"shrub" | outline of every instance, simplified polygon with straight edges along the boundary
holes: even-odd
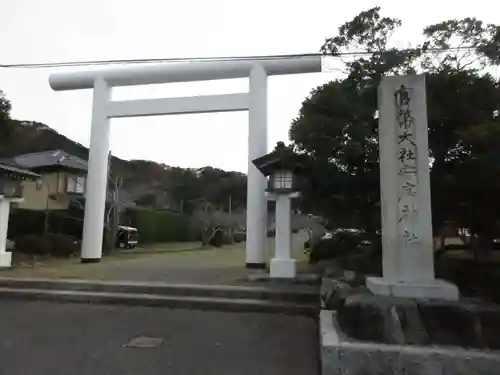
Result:
[[[209,241],[209,245],[217,247],[221,247],[224,243],[224,232],[220,229],[216,229],[215,233],[214,234],[210,239]]]
[[[315,244],[311,250],[309,256],[309,262],[313,264],[321,260],[347,256],[363,250],[365,248],[373,249],[374,250],[379,248],[380,236],[371,236],[362,232],[338,231],[331,236],[332,237],[322,239]],[[369,241],[368,246],[364,245],[364,247],[360,246],[365,239]]]
[[[326,239],[322,239],[315,243],[312,248],[309,254],[309,263],[314,264],[320,261],[320,260],[331,259],[335,258],[337,254],[336,250],[337,240],[334,238],[328,238]]]
[[[116,238],[113,238],[113,231],[107,228],[104,228],[103,233],[103,238],[102,245],[103,253],[104,255],[108,255],[115,249],[116,245]]]
[[[185,215],[176,213],[143,208],[128,209],[124,217],[125,221],[130,225],[138,229],[139,242],[143,243],[166,242],[173,241],[188,241],[196,239],[192,227],[191,217]]]
[[[57,257],[67,257],[79,252],[79,244],[76,238],[59,233],[55,234],[50,233],[46,235],[39,235],[31,234],[19,237],[15,242],[15,251],[26,254],[39,255],[51,255]]]
[[[51,249],[51,243],[48,237],[41,236],[32,234],[22,236],[18,237],[15,242],[15,251],[26,254],[39,255],[45,255],[50,253]]]
[[[58,233],[56,234],[48,234],[47,237],[49,242],[51,246],[50,253],[52,256],[59,257],[69,257],[79,252],[79,245],[77,239],[74,237]]]
[[[233,244],[234,242],[234,240],[232,236],[227,232],[223,232],[223,244]]]
[[[41,210],[13,209],[9,216],[8,237],[14,239],[29,234],[43,235],[45,230],[46,212]],[[48,213],[48,229],[54,233],[62,233],[81,238],[83,227],[83,218],[75,216],[77,214],[69,210],[50,210]]]
[[[242,242],[246,240],[246,233],[244,232],[237,232],[233,234],[233,241],[237,243]]]

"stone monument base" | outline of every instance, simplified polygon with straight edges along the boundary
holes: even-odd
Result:
[[[368,277],[366,280],[366,286],[375,295],[409,298],[430,299],[455,300],[459,300],[459,290],[455,285],[446,281],[437,279],[427,283],[423,282],[419,283],[415,282],[390,282],[383,278],[375,277]]]
[[[281,259],[273,258],[270,263],[270,278],[295,278],[296,274],[296,263],[294,259]]]
[[[11,267],[12,255],[12,253],[10,252],[2,252],[4,253],[0,253],[0,268],[7,268]]]

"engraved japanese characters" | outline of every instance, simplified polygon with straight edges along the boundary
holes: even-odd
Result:
[[[397,138],[398,146],[397,150],[398,168],[398,218],[399,228],[398,233],[402,236],[405,246],[415,244],[419,242],[419,237],[415,227],[415,222],[418,209],[416,200],[418,183],[417,166],[417,158],[418,148],[415,139],[414,118],[410,107],[411,99],[412,89],[402,85],[394,93],[398,129],[397,130]]]

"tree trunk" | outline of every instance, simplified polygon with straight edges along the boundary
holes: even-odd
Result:
[[[214,227],[212,226],[208,227],[206,227],[202,229],[202,246],[208,246],[210,243],[216,232]]]
[[[114,252],[116,249],[116,241],[118,230],[118,226],[120,222],[120,213],[119,208],[115,206],[112,217],[113,218],[111,226],[111,239],[110,243],[111,247],[111,252]]]

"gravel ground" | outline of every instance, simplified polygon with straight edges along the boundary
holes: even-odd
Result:
[[[172,374],[187,375],[193,374],[214,375],[268,375],[312,375],[319,374],[317,324],[313,319],[299,316],[282,316],[270,314],[238,313],[181,310],[141,307],[106,306],[18,301],[0,301],[0,375],[146,375]],[[125,346],[130,340],[143,336],[164,340],[160,345],[152,348],[134,348]]]
[[[245,269],[245,242],[229,246],[206,250],[193,250],[170,253],[146,254],[130,254],[123,256],[104,258],[100,264],[81,264],[78,259],[51,262],[35,268],[19,268],[0,272],[0,277],[69,278],[103,280],[151,281],[177,283],[226,284],[239,284],[239,280],[246,278],[249,275],[257,271]],[[294,235],[294,248],[292,256],[299,261],[299,271],[307,267],[303,250],[303,242],[308,235],[302,232]],[[268,259],[273,255],[274,238],[268,238]]]

